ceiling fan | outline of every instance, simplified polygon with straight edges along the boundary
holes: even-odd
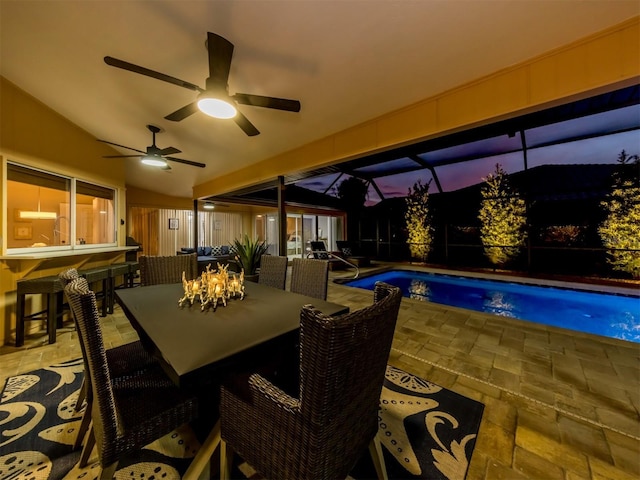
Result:
[[[123,158],[140,157],[143,164],[160,167],[166,170],[172,170],[166,160],[202,168],[206,166],[205,164],[188,160],[177,158],[169,155],[179,153],[182,151],[173,147],[169,147],[162,149],[158,148],[155,143],[155,135],[161,131],[159,127],[152,125],[147,125],[147,129],[151,130],[152,136],[152,145],[147,147],[146,152],[144,151],[111,142],[105,140],[97,139],[101,142],[139,152],[142,156],[138,154],[132,155],[107,155],[102,158]]]
[[[209,32],[206,44],[208,50],[209,64],[209,76],[206,80],[206,89],[182,80],[121,60],[108,56],[104,57],[104,61],[109,65],[161,80],[199,93],[197,100],[185,106],[166,116],[165,120],[180,121],[195,113],[199,110],[208,115],[218,118],[232,118],[248,136],[254,136],[260,133],[257,129],[241,112],[236,109],[235,104],[249,105],[295,112],[299,112],[301,106],[299,101],[273,97],[241,93],[228,94],[228,80],[234,47],[232,43],[217,34]]]

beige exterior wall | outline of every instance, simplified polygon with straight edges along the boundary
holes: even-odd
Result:
[[[10,161],[77,178],[117,189],[117,237],[120,245],[124,245],[127,225],[120,225],[120,219],[126,219],[125,173],[124,160],[104,160],[101,155],[118,154],[113,149],[100,143],[92,136],[0,76],[0,165],[1,171],[0,194],[2,198],[2,208],[0,212],[0,224],[2,228],[2,254],[6,254],[7,223],[6,218],[6,185],[5,179],[6,162]],[[16,281],[26,276],[37,277],[55,274],[68,267],[88,267],[110,262],[115,259],[124,258],[124,254],[108,254],[92,255],[80,254],[51,260],[0,260],[0,345],[13,340],[15,325]],[[28,296],[27,309],[32,312],[43,310],[40,295]],[[37,322],[26,322],[28,327]]]
[[[194,198],[227,193],[239,188],[273,179],[280,175],[334,164],[480,125],[538,110],[547,107],[636,83],[640,80],[640,16],[594,35],[472,82],[457,87],[438,95],[261,162],[194,187]]]

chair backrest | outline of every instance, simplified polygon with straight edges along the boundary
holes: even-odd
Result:
[[[327,260],[293,258],[292,263],[292,269],[290,291],[293,292],[325,300],[327,296],[328,276],[329,266]]]
[[[66,270],[59,273],[58,276],[59,280],[63,287],[65,286],[72,281],[80,277],[80,276],[78,272],[75,268],[71,268]]]
[[[139,259],[140,268],[141,284],[146,286],[151,285],[177,283],[182,282],[182,273],[185,273],[187,280],[195,279],[198,275],[197,254],[192,254],[169,256],[141,256]]]
[[[287,256],[263,255],[260,261],[260,270],[258,279],[258,283],[285,290],[288,260]]]
[[[327,251],[324,241],[311,241],[310,244],[312,251],[314,259],[326,260],[330,258]]]
[[[339,251],[346,257],[353,256],[354,254],[354,249],[350,242],[341,240],[337,240],[339,241],[336,241],[336,245]]]
[[[361,453],[376,434],[378,427],[378,414],[379,402],[402,295],[400,289],[377,281],[374,292],[374,303],[370,306],[339,317],[326,316],[310,305],[302,308],[300,334],[300,409],[307,422],[324,430],[322,437],[329,443],[335,442],[345,459]],[[347,475],[350,466],[345,465]],[[332,452],[331,445],[326,445]]]
[[[65,290],[65,295],[70,306],[72,319],[73,318],[76,329],[79,333],[80,330],[74,309],[73,308],[72,303],[66,292],[66,286],[72,282],[81,279],[74,288],[76,289],[89,290],[89,285],[85,278],[80,276],[75,268],[71,268],[59,273],[58,277]],[[91,381],[89,373],[88,361],[85,347],[83,339],[81,335],[78,336],[83,358],[85,370],[85,376],[84,380],[86,388],[84,392],[89,402],[92,398],[92,392],[90,387]]]
[[[118,417],[112,387],[112,381],[109,370],[95,294],[89,289],[86,279],[80,277],[67,284],[64,291],[67,298],[77,326],[81,345],[85,359],[85,381],[94,401],[91,402],[93,427],[98,448],[100,452],[101,461],[104,457],[103,448],[113,443],[117,437],[118,427]]]

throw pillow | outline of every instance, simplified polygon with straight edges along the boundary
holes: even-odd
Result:
[[[197,248],[197,255],[200,256],[204,256],[205,254],[205,248],[202,246],[201,246]]]
[[[221,247],[222,251],[222,255],[229,255],[230,253],[230,249],[228,245],[222,245]]]
[[[212,254],[212,247],[208,246],[205,246],[204,249],[204,255],[207,256],[211,256]]]
[[[216,245],[212,247],[212,255],[217,257],[223,255],[222,250],[223,250],[221,245]]]

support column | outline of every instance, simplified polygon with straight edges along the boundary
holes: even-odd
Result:
[[[286,198],[285,191],[286,189],[283,176],[279,176],[277,188],[278,212],[279,238],[279,255],[283,256],[287,256],[287,232],[286,219],[287,221],[285,203]]]
[[[197,251],[198,243],[198,200],[194,198],[193,203],[193,236],[194,242],[193,246]]]

